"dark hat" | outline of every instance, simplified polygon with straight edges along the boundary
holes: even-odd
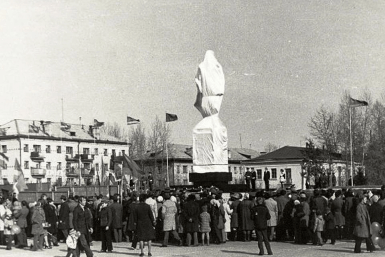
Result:
[[[101,203],[108,203],[109,201],[110,200],[106,197],[103,197],[101,201]]]
[[[67,196],[63,195],[61,195],[60,199],[65,200],[67,200]]]

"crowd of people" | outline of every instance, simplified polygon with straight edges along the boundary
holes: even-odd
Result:
[[[101,240],[101,252],[112,252],[116,243],[129,242],[131,250],[140,249],[140,256],[144,256],[145,244],[148,249],[148,256],[152,256],[151,250],[152,242],[157,241],[163,248],[170,245],[183,246],[207,246],[211,244],[223,244],[229,241],[258,241],[259,254],[273,254],[270,241],[286,241],[298,244],[312,244],[321,246],[328,242],[335,244],[336,240],[352,239],[356,242],[354,252],[361,252],[361,242],[365,239],[368,252],[373,252],[375,248],[371,239],[371,222],[377,222],[383,226],[385,222],[385,185],[382,190],[371,192],[354,192],[349,189],[345,191],[318,189],[307,191],[281,189],[274,192],[258,190],[246,193],[230,193],[230,197],[214,187],[192,192],[167,189],[163,191],[140,193],[135,191],[123,193],[123,200],[118,193],[110,197],[99,195],[88,197],[72,195],[62,195],[60,204],[55,204],[52,199],[44,195],[35,203],[20,202],[16,199],[1,198],[0,213],[0,243],[6,246],[6,250],[11,250],[14,242],[15,247],[41,251],[58,245],[60,239],[68,245],[68,255],[79,256],[82,251],[89,257],[94,256],[91,247],[94,240]],[[20,233],[14,235],[12,224],[17,224],[20,228]],[[33,237],[33,245],[27,245],[27,237]]]

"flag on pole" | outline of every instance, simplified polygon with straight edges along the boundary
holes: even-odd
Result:
[[[349,107],[353,108],[358,107],[364,106],[368,106],[368,102],[362,100],[358,100],[351,98],[350,97]]]
[[[17,193],[24,191],[26,189],[28,189],[28,187],[25,182],[24,175],[19,163],[18,159],[15,159],[15,168],[18,172],[18,176],[17,174],[14,179],[15,181],[13,190]]]
[[[96,127],[100,127],[104,125],[104,122],[99,122],[98,120],[94,119],[94,126]]]
[[[67,123],[63,122],[61,122],[61,129],[66,130],[67,130],[71,129],[71,125]]]
[[[127,125],[131,125],[139,123],[141,121],[138,119],[136,119],[129,116],[127,116]]]
[[[174,114],[166,113],[166,122],[170,122],[178,120],[178,118],[176,114]]]

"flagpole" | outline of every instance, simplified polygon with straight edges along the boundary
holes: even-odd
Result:
[[[353,149],[352,132],[352,107],[349,107],[349,119],[350,127],[349,125],[350,135],[350,159],[351,165],[350,169],[351,185],[352,186],[354,185],[353,178]]]
[[[167,187],[169,187],[169,170],[168,157],[169,159],[168,154],[168,145],[166,141],[166,175]]]

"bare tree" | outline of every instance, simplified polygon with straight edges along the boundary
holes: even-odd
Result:
[[[116,122],[112,123],[106,123],[102,126],[100,127],[100,131],[105,134],[118,138],[120,140],[124,141],[128,139],[128,134],[125,128],[124,128]]]
[[[130,152],[130,156],[137,159],[143,160],[147,151],[147,140],[145,131],[144,127],[140,124],[133,129],[131,131],[129,135],[129,142],[131,143]]]
[[[278,146],[270,142],[266,145],[265,144],[264,151],[268,153],[274,151],[278,149]]]

